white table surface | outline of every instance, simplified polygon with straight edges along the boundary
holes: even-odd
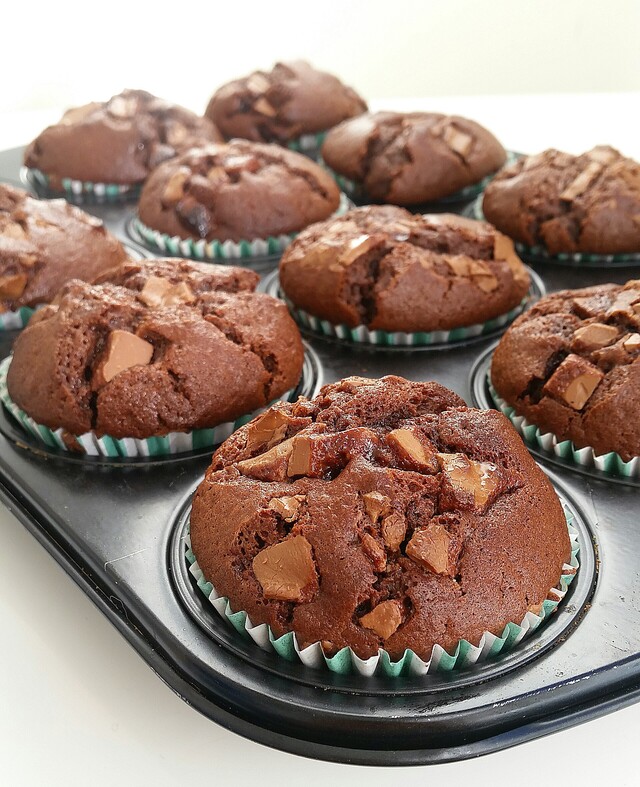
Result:
[[[368,768],[319,762],[269,749],[230,733],[194,711],[165,686],[56,563],[5,507],[0,507],[0,785],[76,785],[151,784],[155,786],[193,784],[273,786],[298,783],[310,787],[329,784],[338,787],[370,778],[377,785],[417,785],[444,778],[448,784],[491,785],[501,782],[528,784],[638,784],[636,761],[640,722],[640,703],[575,728],[481,758],[451,764],[400,769]],[[597,143],[609,143],[640,160],[640,136],[637,125],[640,92],[624,94],[481,97],[385,102],[385,107],[403,109],[422,108],[462,114],[486,124],[510,149],[533,152],[552,146],[578,153]],[[0,113],[0,150],[25,143],[59,112]]]

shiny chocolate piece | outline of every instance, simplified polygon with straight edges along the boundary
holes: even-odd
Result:
[[[134,366],[150,364],[155,349],[152,344],[130,332],[122,330],[114,330],[109,333],[104,354],[94,373],[92,382],[94,387],[98,388],[110,382],[115,376]]]
[[[483,511],[493,500],[494,496],[500,487],[500,480],[496,465],[488,462],[480,462],[470,459],[462,453],[438,453],[438,458],[448,486],[458,504],[463,504],[470,495],[474,506]]]
[[[580,356],[571,353],[559,366],[544,386],[544,391],[564,401],[575,410],[581,410],[585,405],[605,376],[599,369]]]
[[[302,503],[305,499],[305,495],[295,495],[293,496],[285,496],[278,498],[274,498],[269,501],[269,508],[273,510],[283,518],[287,522],[292,522],[297,519],[299,510]]]
[[[451,541],[451,537],[445,527],[437,523],[414,531],[406,549],[406,553],[410,558],[434,573],[441,574],[448,574],[455,573],[455,567],[451,563],[449,555]]]
[[[576,330],[573,335],[572,346],[573,349],[589,351],[605,347],[613,343],[617,339],[619,332],[616,326],[596,322],[581,327]]]
[[[318,580],[312,553],[311,545],[304,536],[294,536],[259,552],[252,562],[253,571],[262,588],[265,598],[286,601],[300,601],[312,595],[317,588]]]
[[[390,505],[390,501],[388,497],[376,491],[362,494],[362,498],[366,514],[373,522],[377,522],[380,517],[385,515],[389,511]]]
[[[368,613],[359,619],[360,625],[372,630],[384,640],[388,639],[398,628],[402,621],[402,615],[400,607],[396,601],[390,600],[381,602]]]

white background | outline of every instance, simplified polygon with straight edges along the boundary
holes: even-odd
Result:
[[[0,9],[0,49],[4,69],[0,94],[0,149],[25,143],[66,106],[107,97],[125,87],[141,87],[200,111],[219,83],[277,60],[303,56],[343,77],[376,105],[461,112],[486,124],[509,148],[532,151],[551,145],[576,152],[605,141],[640,159],[639,109],[640,89],[640,3],[633,0],[506,0],[370,1],[191,3],[21,3],[14,1]],[[0,509],[0,785],[260,785],[351,785],[368,779],[378,785],[469,784],[637,784],[636,754],[640,719],[640,704],[557,735],[470,762],[399,770],[358,768],[310,761],[258,746],[220,728],[191,709],[168,690],[38,544],[6,510]]]

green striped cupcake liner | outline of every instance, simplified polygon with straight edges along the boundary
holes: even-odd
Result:
[[[8,311],[0,313],[0,331],[17,330],[25,328],[35,310],[26,306],[24,306],[15,311]]]
[[[481,194],[497,173],[497,171],[486,176],[481,180],[447,196],[425,203],[425,205],[439,205],[454,204],[471,200]],[[324,161],[320,159],[319,163],[331,174],[342,191],[353,200],[361,203],[369,200],[362,183],[350,179],[338,173],[328,166]],[[521,154],[511,151],[507,151],[507,158],[503,166],[507,166],[515,162]]]
[[[359,345],[369,345],[381,347],[424,347],[443,344],[450,344],[491,334],[507,325],[523,312],[530,300],[530,295],[525,296],[519,305],[509,311],[486,322],[445,330],[426,332],[390,332],[382,330],[371,330],[363,325],[352,327],[345,325],[337,325],[309,313],[294,305],[281,290],[278,295],[287,305],[291,314],[298,325],[305,330],[326,338],[331,338]]]
[[[600,267],[620,266],[627,267],[640,264],[640,252],[619,254],[598,254],[583,252],[550,254],[543,246],[530,246],[514,241],[514,246],[519,256],[528,262],[539,262],[569,266]],[[468,210],[469,217],[482,221],[486,221],[482,208],[482,195],[479,195]]]
[[[223,242],[215,240],[211,241],[169,235],[149,227],[136,216],[131,221],[133,229],[153,250],[174,256],[179,256],[201,261],[231,261],[269,257],[281,254],[298,233],[285,234],[236,242],[229,240]],[[337,216],[346,212],[352,206],[346,195],[341,194],[339,207],[333,215]]]
[[[526,443],[556,457],[572,462],[582,468],[594,468],[606,474],[631,478],[640,478],[640,456],[634,457],[628,461],[624,461],[619,454],[612,452],[601,455],[597,455],[592,447],[579,448],[570,440],[561,440],[554,434],[550,432],[542,432],[538,426],[530,422],[502,399],[493,386],[489,374],[487,374],[487,383],[490,395],[497,408],[508,418]]]
[[[139,196],[141,188],[140,184],[130,184],[98,183],[67,178],[61,178],[62,191],[52,187],[50,176],[35,168],[26,170],[28,179],[32,179],[36,186],[51,193],[60,194],[77,202],[86,197],[90,201],[119,202],[125,200],[136,200]]]
[[[97,436],[93,431],[73,436],[84,452],[85,456],[117,458],[158,457],[209,448],[222,443],[235,431],[261,412],[271,406],[273,402],[264,407],[240,417],[232,422],[226,422],[211,428],[193,430],[189,432],[175,432],[145,439],[131,438],[116,438],[108,436]],[[10,355],[0,363],[0,400],[15,421],[30,435],[47,447],[68,452],[72,452],[63,439],[64,430],[60,428],[53,430],[35,421],[14,403],[9,395],[7,387],[7,374],[11,359]],[[290,392],[281,395],[280,400],[288,400]]]
[[[305,134],[295,139],[289,141],[285,144],[290,150],[301,153],[315,159],[319,156],[321,148],[326,136],[327,130],[315,133]]]
[[[246,611],[233,611],[227,597],[219,595],[212,584],[205,579],[192,550],[189,535],[185,539],[185,557],[198,588],[219,616],[236,630],[241,636],[250,638],[262,650],[273,652],[290,662],[300,661],[306,666],[328,670],[342,675],[355,674],[367,677],[375,674],[390,677],[452,671],[471,666],[513,649],[548,619],[565,596],[579,568],[578,556],[580,548],[577,530],[573,524],[573,513],[563,504],[571,546],[571,563],[564,564],[558,585],[550,590],[539,613],[527,612],[520,623],[509,622],[498,637],[486,630],[476,645],[466,640],[460,640],[451,654],[439,645],[434,646],[429,659],[425,661],[411,650],[406,650],[397,662],[383,649],[368,659],[359,658],[351,648],[345,647],[332,656],[326,656],[319,641],[304,648],[299,646],[295,633],[290,632],[278,637],[267,624],[254,625]]]

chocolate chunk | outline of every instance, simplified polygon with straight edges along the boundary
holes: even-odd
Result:
[[[352,459],[358,456],[370,456],[374,447],[379,441],[376,435],[365,427],[357,427],[340,433],[328,435],[320,434],[299,435],[293,439],[293,446],[288,468],[288,477],[300,475],[317,478],[323,477],[329,473],[340,470]]]
[[[493,258],[498,261],[502,260],[507,261],[515,282],[529,282],[529,277],[523,264],[516,252],[513,241],[502,233],[496,232],[494,238],[494,245]]]
[[[23,227],[18,222],[10,222],[5,226],[0,228],[0,237],[26,241],[27,239],[27,235]]]
[[[437,456],[445,476],[444,497],[448,497],[447,492],[451,494],[455,503],[464,505],[468,496],[472,496],[474,507],[484,510],[493,499],[500,485],[500,481],[496,466],[491,463],[484,463],[469,459],[464,453],[439,453]]]
[[[16,299],[20,297],[24,291],[28,280],[27,274],[20,273],[18,274],[4,276],[0,276],[0,298],[12,299]]]
[[[604,377],[603,373],[595,366],[585,359],[575,354],[570,354],[558,367],[543,387],[543,392],[560,399],[576,410],[581,410],[587,402]]]
[[[435,573],[453,575],[456,567],[451,565],[449,555],[451,536],[443,525],[436,523],[432,523],[427,527],[415,531],[406,547],[406,553],[411,559]]]
[[[404,516],[398,512],[394,512],[383,518],[381,528],[383,539],[386,545],[390,549],[395,551],[399,549],[405,537],[407,525]]]
[[[137,109],[137,101],[132,97],[124,97],[119,95],[114,97],[107,103],[107,111],[112,116],[121,119],[128,119],[134,117]]]
[[[388,639],[398,628],[402,621],[402,617],[400,605],[397,601],[391,600],[382,602],[372,609],[372,611],[361,617],[359,621],[362,626],[373,631],[384,640]]]
[[[187,196],[180,200],[176,206],[176,213],[182,222],[200,238],[205,238],[209,232],[211,227],[211,216],[207,208],[192,197]]]
[[[442,136],[445,142],[452,150],[464,158],[469,154],[473,146],[473,137],[463,132],[452,124],[445,126]]]
[[[384,246],[384,239],[378,236],[360,235],[349,242],[344,250],[340,255],[340,262],[344,265],[349,265],[377,246]]]
[[[593,323],[580,327],[574,332],[572,340],[572,348],[578,350],[589,351],[598,349],[610,345],[617,339],[618,333],[618,329],[614,326],[601,323]]]
[[[265,446],[269,449],[284,438],[289,424],[295,420],[281,410],[271,408],[248,424],[247,433],[247,449],[252,451],[259,447]]]
[[[167,125],[165,133],[165,141],[174,148],[180,147],[185,141],[189,132],[183,124],[182,124],[175,121]]]
[[[293,446],[293,437],[276,445],[266,452],[257,456],[238,462],[236,466],[242,475],[248,476],[262,480],[284,480],[287,476],[287,469],[289,458],[291,454]]]
[[[244,172],[256,173],[260,168],[260,162],[258,158],[251,154],[247,154],[243,155],[229,155],[224,162],[224,166],[227,172],[231,175],[235,175],[239,176]]]
[[[214,183],[219,183],[228,180],[228,176],[226,171],[224,167],[218,166],[214,166],[207,171],[206,176],[208,180]]]
[[[623,346],[628,352],[632,352],[636,350],[640,349],[640,333],[632,333],[627,336],[623,341]]]
[[[108,337],[105,350],[92,378],[92,384],[94,388],[102,387],[120,373],[132,367],[142,365],[148,365],[153,357],[154,349],[152,344],[132,333],[122,330],[112,330]]]
[[[622,289],[617,295],[613,303],[606,313],[607,318],[618,315],[627,316],[636,313],[635,307],[640,300],[640,290],[632,289]]]
[[[564,190],[560,195],[560,199],[564,201],[570,202],[583,193],[589,186],[592,181],[601,173],[603,168],[601,164],[596,161],[591,162],[585,168]]]
[[[425,445],[418,437],[415,433],[407,429],[394,429],[388,433],[386,438],[387,442],[394,450],[404,464],[410,467],[429,472],[435,472],[437,469],[437,462],[432,445]]]
[[[260,94],[265,92],[271,87],[271,83],[267,77],[259,73],[253,73],[246,81],[246,86],[249,91],[255,94]]]
[[[464,256],[445,257],[446,263],[457,276],[467,277],[482,290],[487,293],[495,290],[498,286],[498,280],[491,271],[487,264],[469,258]]]
[[[360,536],[363,548],[372,561],[376,570],[379,571],[383,571],[387,565],[386,551],[374,537],[367,533],[364,533]]]
[[[195,296],[187,284],[183,281],[173,285],[167,280],[160,277],[150,276],[138,296],[145,304],[151,307],[162,307],[186,303],[191,303],[195,301]]]
[[[264,115],[268,117],[275,117],[278,111],[268,102],[266,98],[260,97],[255,101],[253,105],[253,109],[260,114]]]
[[[368,517],[375,523],[381,515],[385,515],[389,511],[390,505],[390,501],[388,497],[376,491],[373,491],[362,495],[365,511]]]
[[[293,496],[287,496],[276,498],[272,498],[269,502],[269,508],[273,510],[283,518],[287,522],[291,522],[297,519],[300,506],[302,502],[306,499],[306,495],[295,495]]]
[[[264,596],[269,599],[285,601],[297,601],[308,600],[318,588],[318,581],[311,545],[304,536],[298,535],[266,548],[257,554],[252,563],[254,573],[263,590]]]

